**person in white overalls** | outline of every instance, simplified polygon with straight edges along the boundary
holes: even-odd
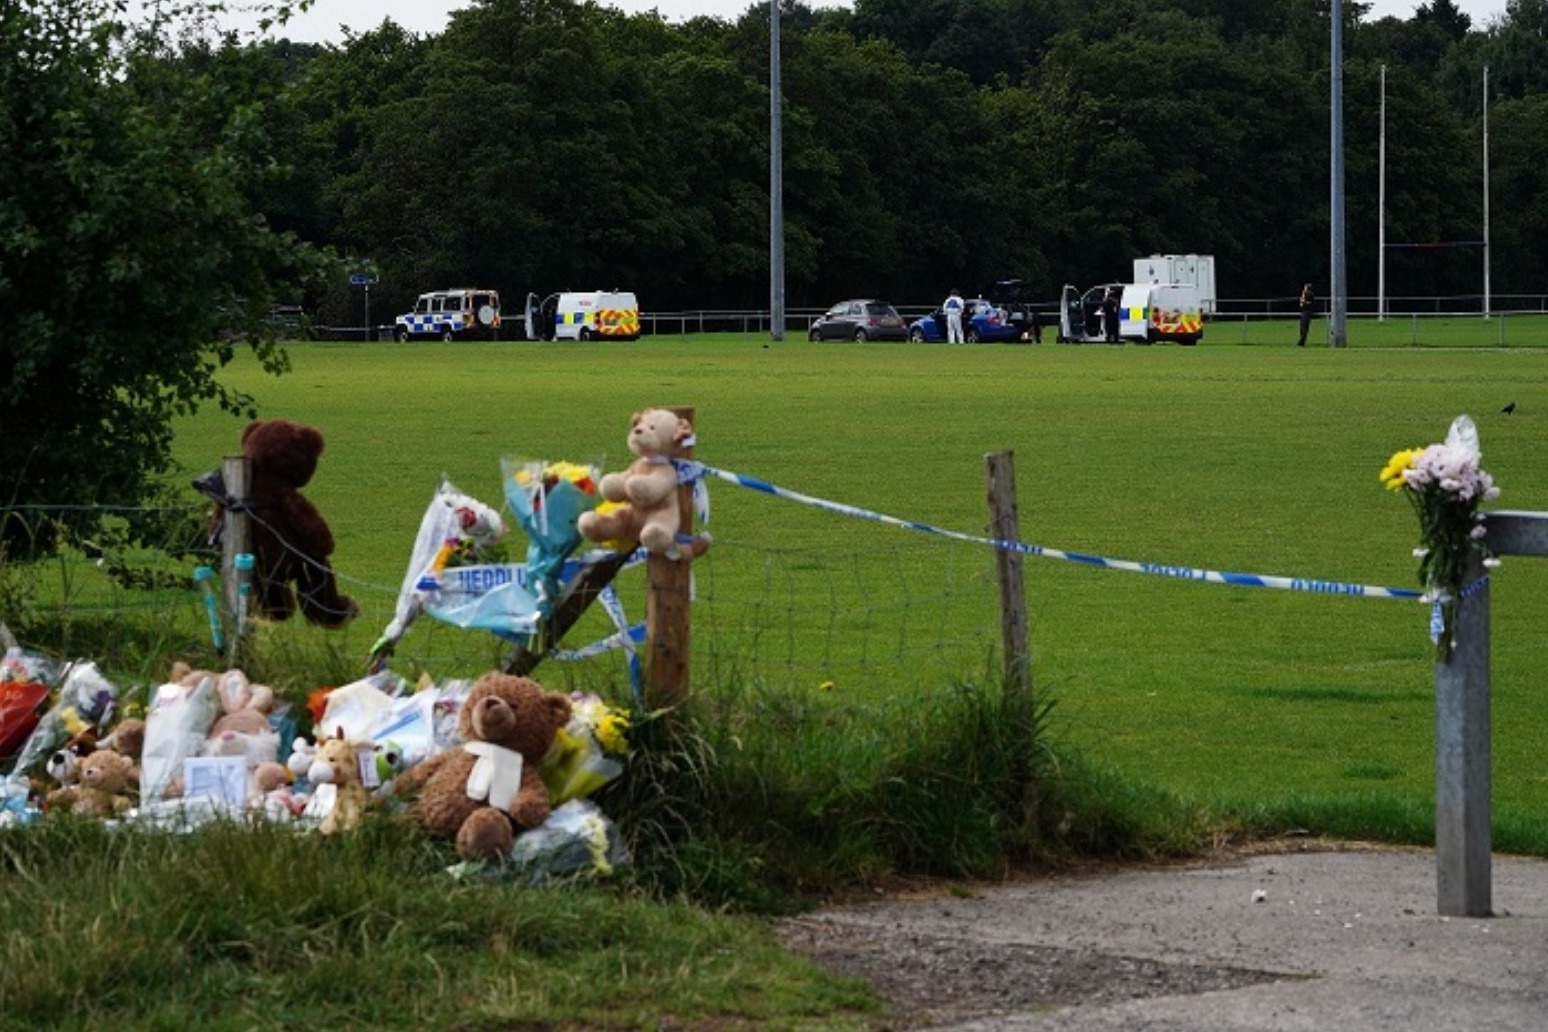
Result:
[[[964,308],[964,302],[956,288],[952,288],[949,295],[942,305],[946,318],[947,339],[948,343],[963,343],[963,330],[962,319]]]

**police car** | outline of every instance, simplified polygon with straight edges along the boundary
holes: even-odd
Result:
[[[448,342],[460,339],[496,339],[501,322],[499,294],[496,290],[479,288],[456,288],[420,294],[416,301],[414,311],[395,318],[395,338],[403,343],[415,337],[432,337]]]

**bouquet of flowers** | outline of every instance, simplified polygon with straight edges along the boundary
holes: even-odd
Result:
[[[1447,659],[1454,641],[1456,611],[1471,557],[1481,555],[1486,566],[1498,565],[1483,542],[1485,528],[1478,510],[1479,503],[1496,499],[1500,493],[1489,474],[1480,468],[1481,455],[1476,425],[1464,414],[1453,422],[1445,441],[1423,448],[1403,449],[1394,454],[1379,475],[1387,489],[1407,495],[1419,518],[1421,547],[1413,553],[1419,558],[1418,576],[1435,608],[1436,619],[1431,622],[1439,662]]]
[[[439,599],[446,584],[448,570],[496,561],[496,547],[506,533],[505,524],[494,509],[461,492],[443,476],[422,518],[396,605],[394,618],[371,648],[373,669],[382,669],[397,643],[416,619]]]
[[[548,607],[557,596],[564,561],[582,541],[577,526],[579,515],[597,506],[599,474],[597,467],[587,464],[514,460],[503,459],[505,493],[508,504],[529,539],[526,566],[529,584],[536,590],[540,608],[546,617]]]
[[[571,800],[588,796],[621,774],[629,748],[627,736],[630,724],[627,713],[609,705],[595,694],[571,693],[572,719],[558,734],[553,748],[539,768],[555,806]]]

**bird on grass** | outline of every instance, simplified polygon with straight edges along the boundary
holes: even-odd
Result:
[[[1500,410],[1501,414],[1510,415],[1516,410],[1516,403],[1513,401],[1507,404]]]

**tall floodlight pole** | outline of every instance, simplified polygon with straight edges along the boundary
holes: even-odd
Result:
[[[784,219],[782,177],[782,119],[780,55],[780,21],[779,0],[770,0],[770,273],[771,339],[776,342],[784,340],[785,318]]]
[[[1329,345],[1336,348],[1346,347],[1347,341],[1345,322],[1347,309],[1344,235],[1343,100],[1342,37],[1342,0],[1332,0],[1331,9],[1332,24],[1331,33],[1331,185],[1330,211],[1331,219],[1331,275],[1329,331]]]
[[[1384,321],[1386,308],[1386,251],[1385,228],[1386,166],[1386,65],[1382,64],[1380,70],[1381,93],[1380,98],[1378,223],[1378,321]]]
[[[1488,103],[1488,66],[1483,67],[1483,141],[1483,285],[1483,318],[1488,319],[1491,313],[1490,261],[1490,221]]]

